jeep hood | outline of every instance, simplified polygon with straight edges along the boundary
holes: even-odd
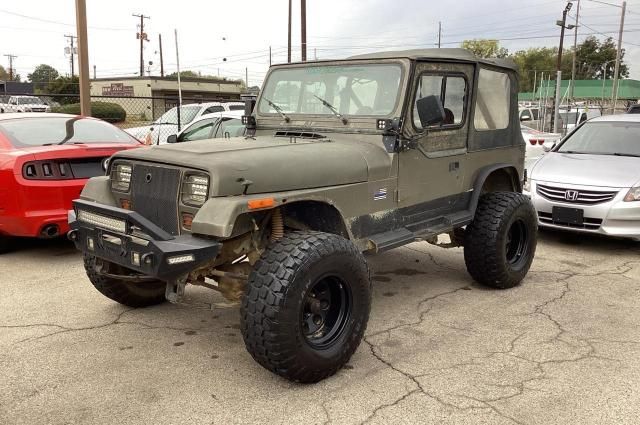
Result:
[[[242,194],[244,189],[242,182],[250,181],[247,194],[288,191],[349,184],[367,181],[372,171],[388,175],[391,161],[389,154],[382,148],[366,142],[289,139],[290,138],[259,136],[254,139],[237,138],[227,139],[213,139],[157,146],[137,152],[133,151],[118,153],[115,158],[125,158],[138,161],[152,162],[169,166],[173,165],[206,171],[211,177],[211,196],[228,196]],[[375,170],[370,169],[369,163],[376,165]]]

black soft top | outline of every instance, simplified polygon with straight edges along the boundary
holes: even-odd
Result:
[[[412,60],[450,60],[459,62],[476,63],[480,63],[498,67],[511,69],[517,71],[517,65],[511,59],[489,58],[480,58],[468,50],[459,48],[432,48],[430,49],[417,49],[379,52],[352,56],[346,59],[379,59],[406,58]]]

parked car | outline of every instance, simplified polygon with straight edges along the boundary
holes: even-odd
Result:
[[[51,238],[68,232],[67,213],[72,204],[72,200],[78,197],[88,178],[104,174],[107,166],[106,160],[115,152],[140,147],[141,143],[123,131],[101,120],[65,114],[41,113],[27,114],[9,113],[0,115],[0,252],[10,250],[12,236]]]
[[[539,107],[521,107],[519,111],[519,118],[521,123],[525,123],[528,127],[537,129],[541,129],[542,121],[542,114]]]
[[[640,239],[640,115],[621,114],[596,118],[585,123],[568,136],[557,146],[539,160],[532,169],[528,185],[533,203],[537,210],[539,226]]]
[[[521,125],[522,135],[526,143],[525,166],[526,170],[530,171],[532,167],[542,156],[545,152],[550,150],[561,139],[561,135],[556,133],[549,133],[536,130],[527,126]]]
[[[568,133],[584,122],[602,115],[598,108],[575,107],[573,108],[561,108],[559,112],[562,128]]]
[[[640,104],[634,104],[636,105],[631,105],[628,110],[627,113],[632,114],[640,114]]]
[[[0,105],[0,113],[21,112],[50,112],[51,109],[49,105],[45,104],[39,97],[33,96],[10,96],[5,104]]]
[[[243,135],[246,127],[241,120],[243,112],[239,111],[233,111],[221,113],[204,115],[193,121],[190,125],[183,129],[176,135],[172,135],[167,138],[168,143],[176,143],[206,139],[225,138],[238,137]]]
[[[420,240],[436,243],[438,234],[449,233],[453,244],[463,245],[466,269],[480,284],[503,289],[514,287],[524,279],[535,256],[537,225],[535,211],[529,199],[520,193],[524,174],[524,151],[517,106],[518,71],[512,60],[482,59],[463,49],[429,49],[366,54],[345,60],[274,65],[268,72],[253,113],[242,117],[247,126],[245,137],[192,141],[180,146],[169,144],[115,155],[108,175],[92,179],[68,216],[72,227],[69,237],[83,253],[88,279],[101,294],[127,306],[143,307],[169,301],[182,303],[186,285],[198,285],[219,291],[228,299],[242,301],[240,326],[247,350],[260,365],[294,382],[316,382],[335,373],[348,362],[363,337],[371,306],[371,280],[364,252],[378,253]]]
[[[146,144],[152,145],[167,143],[167,139],[170,135],[178,133],[178,131],[188,125],[201,116],[214,113],[244,110],[244,103],[240,102],[207,102],[209,103],[182,105],[180,108],[180,128],[178,125],[178,107],[172,108],[150,125],[125,129],[125,131]]]

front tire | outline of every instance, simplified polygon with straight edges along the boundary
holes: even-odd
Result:
[[[160,304],[166,301],[165,296],[166,283],[161,281],[141,282],[129,282],[117,279],[107,277],[97,272],[96,267],[97,260],[95,256],[84,254],[84,265],[88,278],[96,289],[106,297],[119,303],[131,307],[145,307]]]
[[[476,281],[484,285],[501,289],[516,287],[525,277],[532,263],[535,253],[537,241],[537,220],[535,210],[529,198],[519,193],[511,192],[492,192],[481,195],[473,222],[465,230],[464,255],[467,270]]]
[[[353,243],[337,235],[311,231],[288,233],[282,238],[272,243],[256,263],[250,275],[247,290],[243,298],[241,309],[241,328],[247,350],[258,363],[267,369],[289,380],[306,383],[317,382],[334,374],[347,363],[359,345],[364,334],[370,313],[371,289],[368,267],[362,254]]]

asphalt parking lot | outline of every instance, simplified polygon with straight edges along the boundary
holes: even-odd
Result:
[[[78,253],[66,241],[25,243],[19,251],[0,257],[0,424],[110,424],[339,423],[636,424],[640,415],[640,243],[543,232],[540,239],[537,257],[528,277],[520,288],[504,291],[489,290],[473,283],[464,269],[461,249],[444,250],[421,242],[369,259],[374,275],[373,311],[365,339],[347,367],[335,376],[316,385],[294,385],[260,368],[246,352],[239,330],[238,308],[226,306],[218,293],[188,287],[190,300],[215,304],[213,311],[167,304],[147,309],[128,309],[101,296],[86,279]]]

